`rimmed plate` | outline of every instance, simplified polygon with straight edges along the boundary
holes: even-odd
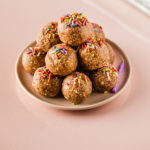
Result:
[[[94,92],[82,103],[78,105],[74,105],[68,101],[62,96],[58,96],[54,98],[48,98],[40,95],[36,93],[32,87],[32,78],[33,78],[30,74],[26,73],[22,65],[22,55],[25,49],[26,49],[29,47],[37,45],[35,41],[28,45],[20,54],[16,62],[15,68],[15,72],[17,81],[26,94],[28,95],[34,100],[45,103],[45,104],[53,107],[58,109],[69,110],[82,110],[91,109],[96,107],[101,106],[113,100],[121,94],[126,88],[129,82],[131,75],[131,66],[129,60],[127,56],[122,49],[118,47],[115,43],[110,40],[107,39],[107,42],[111,45],[114,50],[116,57],[115,62],[115,66],[118,67],[123,60],[125,64],[124,67],[124,69],[122,73],[118,87],[118,89],[117,93],[108,93],[106,94]]]

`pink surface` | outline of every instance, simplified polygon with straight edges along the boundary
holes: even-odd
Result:
[[[79,0],[75,1],[66,0],[62,2],[57,0],[53,1],[48,0],[38,1],[33,0],[31,1],[27,0],[23,2],[18,0],[8,1],[10,0],[0,0],[0,10],[1,26],[0,31],[1,35],[0,39],[1,47],[0,64],[1,62],[0,89],[1,98],[0,101],[0,150],[39,150],[43,149],[64,150],[74,150],[78,149],[95,150],[142,150],[140,149],[149,150],[150,146],[149,140],[150,138],[150,85],[150,73],[149,69],[150,61],[150,42],[149,44],[150,34],[149,30],[150,22],[148,17],[133,7],[129,6],[127,2],[117,0],[107,1],[99,1],[93,0],[103,9],[99,9],[93,5],[88,5]],[[106,36],[116,42],[129,56],[132,64],[133,72],[132,81],[130,85],[123,95],[114,101],[102,107],[90,111],[76,112],[61,111],[42,105],[25,95],[16,82],[14,74],[14,67],[16,59],[21,50],[29,43],[35,39],[40,27],[49,21],[54,20],[62,14],[73,11],[81,11],[85,13],[89,19],[101,24],[106,32]]]

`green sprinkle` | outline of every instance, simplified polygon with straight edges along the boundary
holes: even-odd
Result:
[[[75,105],[79,104],[75,101],[72,103]]]
[[[94,57],[95,56],[93,52],[92,57]]]
[[[103,71],[107,71],[105,72],[109,71],[109,68],[103,68],[102,72]]]

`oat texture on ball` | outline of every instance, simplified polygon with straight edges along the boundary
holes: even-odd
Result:
[[[45,67],[41,67],[37,69],[33,77],[32,85],[36,92],[44,96],[53,97],[57,96],[59,94],[61,87],[61,83],[62,81],[60,77],[55,75],[48,70],[50,69],[48,69],[44,66]]]
[[[36,47],[28,47],[30,48],[26,49],[22,56],[22,63],[24,68],[26,72],[30,73],[34,73],[36,70],[38,68],[45,65],[45,58],[46,52],[41,49],[42,48]]]
[[[88,76],[87,77],[84,73],[76,72],[66,77],[63,82],[62,87],[62,92],[65,98],[69,101],[74,103],[75,104],[81,103],[84,100],[91,94],[92,90],[92,83]]]
[[[102,26],[99,26],[98,24],[91,22],[91,23],[93,30],[94,34],[94,38],[101,39],[103,41],[105,41],[105,36]]]
[[[77,46],[81,44],[90,38],[93,37],[93,30],[91,25],[84,14],[82,13],[74,13],[70,14],[67,14],[61,17],[58,23],[58,30],[59,36],[62,42],[63,42],[69,45],[73,46]]]
[[[60,40],[58,34],[57,25],[59,25],[55,22],[51,22],[45,25],[41,28],[39,34],[38,32],[37,40],[36,40],[39,47],[40,47],[45,51],[47,52],[53,45],[60,43]]]
[[[103,66],[103,67],[92,73],[91,76],[95,90],[99,92],[104,92],[109,91],[115,86],[117,82],[119,77],[117,69],[113,66]]]
[[[59,75],[64,76],[69,74],[76,70],[78,64],[77,55],[75,50],[69,46],[65,45],[67,44],[61,43],[63,44],[58,44],[52,47],[48,52],[45,59],[46,67],[53,73],[57,75]]]
[[[79,61],[82,67],[86,70],[95,70],[105,65],[109,64],[109,52],[107,47],[101,39],[99,39],[93,38],[95,39],[90,39],[85,42],[80,46],[79,45],[78,51]]]

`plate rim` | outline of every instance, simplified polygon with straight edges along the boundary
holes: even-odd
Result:
[[[117,97],[123,93],[123,92],[126,88],[128,84],[131,79],[132,73],[132,69],[130,60],[127,54],[114,42],[107,38],[106,37],[106,41],[110,41],[109,42],[114,44],[114,45],[120,49],[126,59],[128,63],[129,69],[128,67],[129,73],[127,80],[122,88],[114,95],[110,97],[105,100],[84,106],[80,105],[64,106],[59,105],[55,104],[49,103],[40,99],[41,98],[38,98],[29,92],[25,86],[24,86],[20,80],[19,74],[18,71],[18,67],[20,58],[22,55],[23,51],[21,51],[17,57],[17,59],[15,65],[15,75],[17,82],[23,91],[30,97],[34,100],[35,100],[41,103],[52,107],[57,109],[66,110],[85,110],[94,108],[99,107],[114,100],[115,100],[116,96]],[[29,45],[24,48],[24,50],[29,46],[36,42],[37,41],[33,41],[32,43],[31,41]]]

